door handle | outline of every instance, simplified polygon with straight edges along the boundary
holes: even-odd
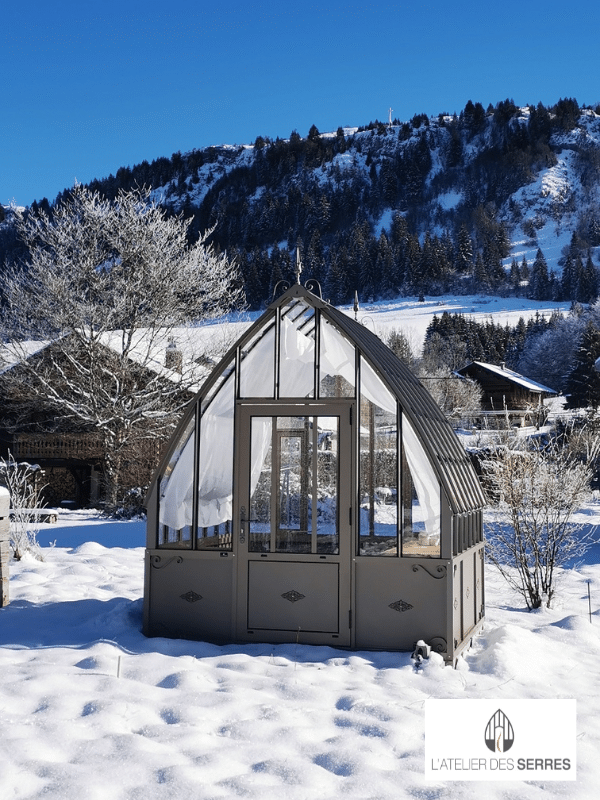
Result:
[[[240,543],[244,543],[246,535],[246,524],[253,522],[257,522],[259,520],[255,519],[246,518],[246,509],[243,505],[240,509],[240,532],[239,539]]]

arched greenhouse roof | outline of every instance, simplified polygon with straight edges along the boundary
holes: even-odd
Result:
[[[218,384],[232,370],[238,350],[254,340],[261,330],[271,324],[279,307],[294,301],[302,301],[314,309],[319,309],[322,317],[339,331],[359,352],[376,373],[399,404],[403,413],[412,424],[445,493],[451,510],[456,515],[483,508],[485,502],[481,487],[467,455],[446,418],[429,393],[400,358],[373,332],[343,312],[327,303],[299,284],[295,284],[272,302],[266,310],[243,334],[215,368],[191,403],[179,426],[179,432],[186,429],[197,405],[207,398],[211,400],[219,392]],[[159,475],[171,455],[167,453],[156,474]],[[173,443],[179,438],[175,434]]]

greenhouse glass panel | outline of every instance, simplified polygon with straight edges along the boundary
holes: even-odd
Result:
[[[274,320],[268,328],[260,330],[253,340],[240,349],[240,398],[246,398],[254,397],[269,398],[274,396],[275,376],[275,323]]]
[[[440,485],[422,445],[408,419],[403,415],[402,422],[403,466],[402,479],[403,483],[402,496],[402,552],[403,556],[428,557],[440,557],[440,522],[441,508]]]
[[[158,546],[174,547],[172,546],[190,547],[193,509],[193,490],[195,431],[195,415],[193,415],[183,430],[173,451],[168,464],[160,480]]]
[[[398,440],[396,402],[368,364],[363,360],[361,366],[360,439],[359,479],[360,505],[359,530],[359,554],[370,556],[398,556]],[[381,404],[374,401],[375,397],[381,398]]]
[[[223,370],[211,388],[202,399],[201,404],[201,415],[203,415],[213,400],[218,394],[225,383],[231,379],[235,371],[235,362],[233,359]]]
[[[319,394],[320,398],[333,397],[344,397],[351,398],[355,397],[356,374],[356,351],[354,346],[332,325],[321,318],[320,333],[320,367]]]
[[[339,417],[252,417],[250,477],[249,552],[322,553],[336,554],[339,550],[338,503],[339,466],[337,457]]]
[[[280,338],[279,397],[314,397],[315,363],[315,314],[314,310],[301,301],[284,307],[281,313]]]
[[[269,552],[271,548],[271,527],[272,505],[271,501],[272,463],[272,417],[253,417],[251,423],[250,509],[249,518],[249,539],[248,548],[250,552]]]
[[[233,493],[233,463],[235,390],[234,371],[231,371],[221,384],[219,390],[202,416],[200,422],[200,433],[198,475],[198,512],[197,533],[198,547],[205,547],[227,549],[231,548],[231,528]]]

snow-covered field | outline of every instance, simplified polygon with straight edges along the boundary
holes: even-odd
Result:
[[[445,312],[452,314],[461,314],[482,324],[492,318],[495,324],[515,326],[521,317],[526,321],[538,313],[548,318],[555,308],[567,315],[571,304],[566,302],[536,301],[526,298],[483,296],[476,295],[458,296],[443,295],[438,297],[426,296],[424,302],[418,302],[416,297],[402,297],[392,300],[361,304],[356,318],[380,336],[392,329],[400,329],[408,339],[416,354],[420,354],[427,328],[436,314],[439,318]],[[350,306],[342,309],[351,316],[355,314]]]
[[[487,570],[487,624],[456,670],[447,666],[435,655],[417,672],[408,653],[354,652],[299,645],[215,646],[207,643],[145,638],[141,633],[144,525],[139,522],[110,522],[89,513],[65,511],[56,525],[43,525],[41,541],[56,541],[56,547],[45,549],[43,562],[30,559],[11,564],[11,604],[0,612],[0,798],[26,800],[152,800],[160,798],[261,798],[409,800],[416,798],[531,798],[566,797],[585,800],[598,797],[600,729],[600,548],[588,554],[586,563],[561,574],[561,592],[554,609],[528,613],[491,566]],[[577,698],[578,717],[578,777],[576,782],[491,782],[429,783],[424,780],[424,702],[430,698],[521,698]],[[591,526],[600,524],[600,503],[584,507],[579,518]],[[588,581],[592,600],[592,619],[588,615]]]
[[[548,319],[554,310],[560,310],[566,317],[570,307],[570,302],[537,301],[522,297],[502,297],[478,295],[445,295],[441,296],[426,296],[422,303],[415,297],[401,297],[391,300],[381,300],[369,302],[360,301],[356,319],[378,335],[384,337],[392,329],[401,330],[407,338],[415,353],[420,355],[427,329],[434,316],[440,317],[445,312],[452,314],[461,314],[480,323],[491,319],[498,325],[516,325],[522,316],[526,322],[538,313]],[[192,352],[202,347],[210,350],[211,346],[222,351],[226,342],[231,345],[247,326],[259,316],[258,311],[233,316],[229,322],[215,321],[201,327],[179,331],[178,345],[186,352]],[[355,317],[353,306],[340,307],[348,316]]]

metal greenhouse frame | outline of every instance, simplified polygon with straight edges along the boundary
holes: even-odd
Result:
[[[185,414],[155,475],[149,493],[143,631],[150,636],[166,636],[226,642],[296,642],[362,649],[412,650],[421,639],[452,663],[484,622],[482,507],[484,500],[478,479],[459,441],[432,398],[401,360],[372,332],[297,283],[282,294],[242,336],[209,377]]]

